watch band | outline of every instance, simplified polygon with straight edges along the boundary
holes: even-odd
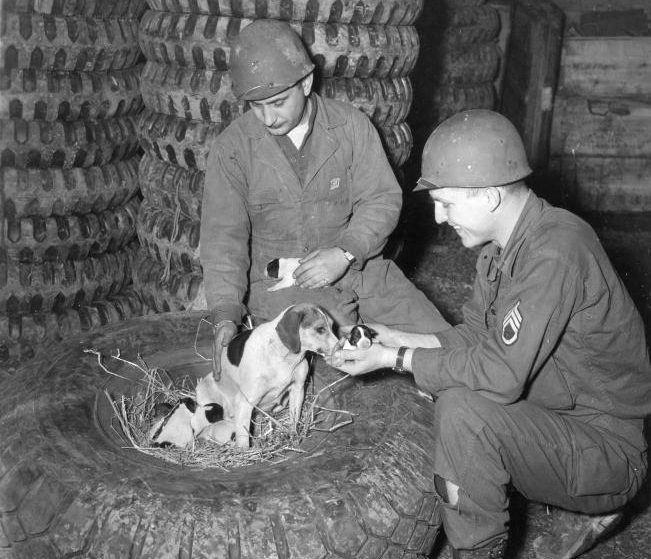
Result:
[[[407,372],[404,366],[404,358],[408,347],[404,346],[400,346],[398,350],[396,357],[396,361],[393,370],[399,373],[403,373]]]

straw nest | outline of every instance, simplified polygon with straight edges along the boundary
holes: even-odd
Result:
[[[150,368],[140,355],[135,363],[122,358],[118,352],[110,358],[137,368],[142,372],[142,380],[132,381],[135,389],[129,394],[112,394],[104,391],[114,412],[112,427],[120,438],[124,439],[126,448],[131,447],[141,452],[191,468],[217,468],[225,471],[261,463],[276,464],[284,461],[294,454],[303,452],[300,448],[301,443],[315,432],[322,431],[331,432],[351,423],[353,419],[351,412],[323,407],[318,403],[322,395],[336,384],[345,379],[346,375],[317,391],[311,375],[307,383],[305,399],[296,431],[292,430],[287,407],[277,412],[267,413],[257,407],[254,411],[250,428],[251,444],[249,449],[238,448],[234,442],[219,444],[196,438],[188,448],[182,449],[173,447],[163,448],[152,447],[149,434],[154,422],[159,419],[161,408],[169,409],[185,398],[195,398],[196,379],[188,376],[173,378],[163,368]],[[113,372],[103,363],[101,354],[88,348],[85,352],[96,354],[101,368],[109,374],[126,378]]]

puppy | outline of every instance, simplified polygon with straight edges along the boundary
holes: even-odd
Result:
[[[371,328],[365,325],[354,325],[345,340],[342,347],[344,349],[367,349],[372,345],[374,336],[377,336],[377,332]]]
[[[200,407],[192,398],[183,398],[175,406],[165,405],[165,414],[162,418],[155,420],[149,432],[149,437],[152,447],[167,448],[171,446],[185,448],[191,444],[197,434],[203,431],[210,425],[223,419],[223,408],[215,403],[209,403]]]
[[[295,285],[295,279],[293,274],[300,264],[300,258],[276,258],[268,263],[265,270],[265,275],[270,278],[280,279],[279,281],[267,290],[267,291],[271,292]]]
[[[304,398],[304,385],[310,368],[305,354],[309,351],[328,357],[335,349],[338,341],[332,330],[332,319],[324,310],[314,304],[298,304],[286,308],[274,320],[242,333],[234,338],[222,354],[220,380],[216,382],[212,374],[206,375],[197,384],[197,402],[200,406],[215,402],[224,408],[224,422],[216,423],[198,436],[224,442],[234,434],[238,447],[249,448],[249,428],[253,409],[257,407],[268,412],[284,402],[284,397],[288,395],[289,412],[292,428],[296,428]]]

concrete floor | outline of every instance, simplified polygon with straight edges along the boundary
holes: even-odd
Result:
[[[460,307],[471,292],[476,251],[465,249],[448,226],[438,228],[434,225],[432,209],[426,194],[419,193],[407,196],[402,229],[405,233],[405,247],[398,261],[405,272],[436,304],[452,324],[461,321]],[[641,216],[586,216],[587,220],[595,227],[615,266],[645,319],[648,340],[651,332],[651,215]],[[607,539],[582,556],[586,559],[651,559],[651,485],[649,481],[626,510],[625,518],[617,530]],[[545,506],[538,503],[530,503],[515,495],[512,504],[510,543],[507,555],[509,559],[534,559],[532,541],[549,528],[551,518]],[[433,559],[449,559],[451,552],[441,537]]]

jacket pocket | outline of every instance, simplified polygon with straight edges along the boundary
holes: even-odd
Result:
[[[552,355],[547,361],[538,374],[530,384],[526,395],[526,399],[531,402],[550,410],[567,410],[575,408],[575,398],[566,380],[553,356]]]
[[[248,211],[254,237],[261,238],[270,241],[280,241],[294,238],[296,234],[297,222],[297,210],[295,205],[279,199],[279,196],[275,196],[265,193],[256,193],[256,196],[251,198],[248,205]]]

